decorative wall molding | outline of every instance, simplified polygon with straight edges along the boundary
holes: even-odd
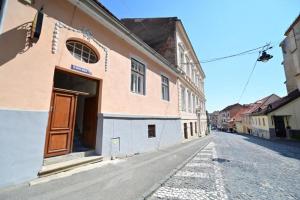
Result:
[[[91,40],[93,41],[104,51],[105,55],[105,71],[107,71],[108,61],[108,49],[104,46],[97,40],[93,37],[92,33],[87,28],[77,29],[74,28],[67,25],[62,22],[59,21],[55,23],[54,32],[53,30],[52,48],[52,52],[53,54],[57,53],[58,48],[58,44],[60,35],[60,29],[63,28],[76,33],[80,33],[83,34],[84,38],[85,38],[89,41]]]

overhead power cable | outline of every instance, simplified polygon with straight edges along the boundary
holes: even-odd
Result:
[[[216,61],[225,59],[233,57],[240,56],[248,54],[250,54],[261,51],[264,48],[270,46],[270,44],[265,44],[267,45],[263,45],[263,46],[248,50],[238,53],[226,56],[214,58],[201,61],[200,63],[207,63]]]
[[[258,61],[257,58],[253,66],[248,78],[246,83],[245,84],[240,96],[238,100],[238,103],[240,103],[240,101],[244,94],[249,83],[255,69]],[[260,56],[260,53],[259,54]]]

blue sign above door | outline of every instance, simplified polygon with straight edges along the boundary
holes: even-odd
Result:
[[[90,70],[89,69],[78,66],[72,64],[71,67],[71,69],[77,71],[91,75],[92,74]]]

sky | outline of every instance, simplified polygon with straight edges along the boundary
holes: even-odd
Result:
[[[101,0],[100,2],[110,10],[113,14],[119,18],[176,17],[181,19],[191,41],[194,49],[200,61],[230,55],[265,45],[270,42],[273,48],[268,51],[274,57],[266,63],[258,62],[247,87],[240,101],[241,104],[245,104],[250,103],[274,93],[280,96],[286,96],[285,78],[283,65],[281,64],[283,59],[281,49],[278,44],[284,39],[284,33],[294,20],[300,13],[300,0],[193,0]],[[206,107],[209,112],[222,109],[227,106],[238,102],[249,75],[258,56],[258,53],[254,53],[214,62],[201,64],[206,76],[205,81],[205,85]]]

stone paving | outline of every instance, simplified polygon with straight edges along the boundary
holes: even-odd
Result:
[[[223,162],[219,162],[224,179],[224,183],[226,190],[229,199],[254,200],[300,200],[300,143],[296,144],[292,144],[293,142],[286,141],[278,142],[247,135],[240,135],[220,132],[216,132],[213,140],[216,144],[216,148],[219,157],[227,161]]]
[[[202,200],[206,199],[213,200],[217,199],[250,200],[300,200],[300,143],[280,140],[280,142],[267,140],[247,135],[242,135],[219,132],[215,132],[211,143],[201,151],[181,169],[177,172],[150,196],[147,200]]]
[[[221,172],[217,162],[213,161],[217,159],[217,154],[215,148],[215,144],[211,142],[182,168],[178,171],[165,183],[148,199],[151,200],[169,199],[188,200],[202,200],[206,199],[215,200],[227,199],[227,195],[226,195]]]

